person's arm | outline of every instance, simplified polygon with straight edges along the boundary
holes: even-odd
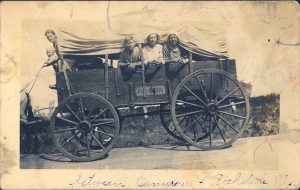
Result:
[[[183,57],[182,58],[180,53],[178,58],[176,58],[170,59],[170,52],[167,47],[166,44],[163,48],[163,52],[164,58],[165,63],[180,62],[178,63],[186,63],[188,62],[188,58],[185,56]]]
[[[55,64],[59,59],[57,56],[52,56],[44,63],[43,67],[45,67],[50,66]]]
[[[170,59],[168,47],[167,49],[167,45],[164,45],[163,48],[163,56],[165,63],[169,63],[172,62]]]
[[[180,62],[181,58],[176,58],[172,59],[164,59],[165,63],[178,62]]]
[[[133,63],[127,62],[124,58],[124,57],[123,53],[122,53],[119,58],[118,63],[119,66],[128,66],[133,68],[138,65],[142,65],[141,64],[140,60],[139,62],[131,62]]]
[[[124,62],[118,61],[118,65],[121,66],[127,66],[131,63],[126,63]]]
[[[125,61],[124,57],[123,52],[122,52],[118,60],[118,66],[126,66],[129,64]]]
[[[159,64],[164,64],[165,62],[165,60],[163,58],[163,49],[161,45],[159,45],[157,51],[157,55],[158,53],[157,59],[155,61]]]
[[[147,64],[148,64],[149,60],[147,51],[145,47],[142,49],[142,58],[141,56],[142,63]]]

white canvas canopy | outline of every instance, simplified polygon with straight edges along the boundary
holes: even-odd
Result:
[[[80,55],[78,56],[92,55],[117,54],[121,52],[123,48],[123,39],[128,35],[133,36],[137,43],[145,43],[146,36],[152,33],[158,33],[161,37],[159,43],[163,44],[170,33],[175,33],[179,37],[181,42],[180,45],[183,49],[187,50],[195,54],[196,56],[204,58],[225,58],[227,55],[226,44],[224,38],[222,38],[221,33],[217,31],[210,25],[210,29],[205,29],[191,24],[187,25],[183,25],[179,23],[173,23],[169,25],[163,24],[156,22],[149,25],[147,21],[133,24],[132,17],[137,17],[138,13],[133,14],[127,13],[125,14],[112,17],[108,24],[107,20],[101,23],[92,21],[88,22],[75,22],[69,23],[60,28],[58,32],[59,44],[62,48],[62,54],[65,55]],[[206,51],[206,47],[210,47]],[[214,44],[208,46],[207,44]]]

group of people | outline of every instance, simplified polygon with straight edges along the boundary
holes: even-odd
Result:
[[[124,41],[124,45],[125,47],[120,56],[118,63],[120,67],[126,67],[131,70],[135,70],[138,67],[143,64],[147,65],[152,64],[166,64],[170,63],[175,62],[187,63],[189,59],[182,57],[181,52],[178,46],[180,41],[177,35],[172,33],[168,35],[166,43],[163,46],[158,43],[160,36],[154,33],[152,33],[147,36],[146,41],[146,45],[142,48],[136,45],[134,38],[130,36],[126,37]]]
[[[163,46],[158,43],[160,37],[157,33],[152,33],[147,36],[146,40],[146,44],[142,49],[141,45],[138,45],[132,36],[127,36],[124,40],[124,49],[121,53],[118,62],[118,67],[125,68],[131,71],[135,71],[136,69],[141,67],[142,63],[146,66],[153,64],[159,65],[164,64],[175,63],[186,63],[189,61],[188,58],[182,56],[179,46],[180,41],[177,35],[173,33],[169,34],[166,41]],[[48,57],[47,61],[44,63],[43,67],[52,66],[55,72],[58,72],[71,69],[67,62],[64,61],[60,52],[56,34],[53,30],[50,29],[45,31],[45,36],[50,43],[53,45],[45,50]],[[50,88],[55,89],[55,85],[50,86]]]

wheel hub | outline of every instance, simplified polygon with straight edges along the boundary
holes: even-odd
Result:
[[[209,114],[214,115],[216,114],[218,110],[218,106],[214,103],[209,103],[207,106],[207,110]]]
[[[79,129],[81,132],[85,132],[88,133],[90,131],[91,127],[91,123],[89,121],[83,120],[85,121],[81,121],[79,124]]]

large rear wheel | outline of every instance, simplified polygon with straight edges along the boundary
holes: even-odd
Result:
[[[217,69],[207,69],[195,72],[186,77],[175,89],[171,103],[171,112],[173,124],[180,136],[193,146],[206,150],[226,148],[232,144],[243,132],[249,123],[250,107],[249,99],[244,89],[234,76],[228,73]]]

